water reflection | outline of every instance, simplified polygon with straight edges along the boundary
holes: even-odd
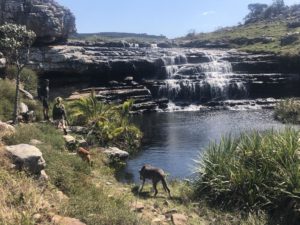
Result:
[[[169,173],[171,178],[187,178],[192,175],[194,160],[198,157],[199,153],[207,147],[210,141],[219,140],[223,135],[228,134],[237,135],[242,131],[249,131],[254,129],[263,131],[269,129],[280,129],[285,126],[273,119],[272,110],[261,110],[257,111],[223,111],[193,112],[158,113],[136,116],[133,121],[141,128],[144,133],[143,147],[141,152],[131,160],[129,160],[127,165],[123,172],[128,175],[131,181],[138,181],[138,170],[146,163],[162,168]]]

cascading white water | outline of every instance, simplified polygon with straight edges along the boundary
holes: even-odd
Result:
[[[207,62],[197,63],[188,63],[188,59],[185,55],[179,54],[175,56],[164,57],[162,58],[168,79],[165,80],[165,85],[161,86],[159,90],[160,95],[167,97],[172,100],[179,100],[183,99],[185,100],[200,101],[204,100],[205,101],[215,99],[227,99],[236,95],[246,95],[247,90],[244,84],[241,80],[235,78],[236,76],[232,71],[232,67],[230,63],[221,59],[225,56],[219,52],[209,51],[203,51],[204,56],[207,60]]]

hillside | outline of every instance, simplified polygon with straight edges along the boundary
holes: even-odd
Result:
[[[124,40],[127,41],[131,41],[133,40],[137,42],[151,42],[164,41],[168,38],[162,35],[158,36],[159,35],[151,35],[144,33],[138,34],[140,33],[133,33],[113,32],[101,32],[97,33],[78,33],[71,36],[70,39],[80,40],[97,41],[120,41]]]
[[[245,23],[237,26],[222,28],[210,33],[189,34],[185,37],[177,39],[180,45],[187,47],[216,47],[235,48],[246,51],[253,52],[269,52],[284,55],[299,55],[300,49],[300,9],[299,5],[287,6],[283,6],[282,10],[272,14],[268,10],[275,7],[273,2],[273,5],[267,6],[263,13],[251,12],[245,17]],[[251,5],[255,5],[250,3],[249,8],[251,10]],[[266,5],[260,4],[256,5],[262,5],[266,7]]]

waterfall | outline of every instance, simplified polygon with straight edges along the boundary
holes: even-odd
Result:
[[[245,97],[247,94],[247,89],[245,85],[237,75],[233,73],[231,64],[227,61],[223,60],[224,56],[218,52],[218,54],[212,51],[203,51],[203,56],[207,58],[206,62],[198,63],[189,63],[187,57],[182,54],[167,56],[162,58],[164,65],[167,78],[164,82],[166,84],[159,87],[159,96],[164,97],[168,97],[169,99],[174,101],[179,100],[186,100],[202,102],[206,101],[227,99]]]

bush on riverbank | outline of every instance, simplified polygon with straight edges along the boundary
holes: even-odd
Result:
[[[86,98],[82,98],[70,103],[69,106],[70,117],[74,124],[86,126],[88,127],[89,133],[88,138],[96,140],[101,146],[108,146],[110,145],[117,146],[124,149],[124,148],[130,152],[134,152],[140,146],[142,135],[141,131],[129,121],[129,112],[133,102],[129,100],[118,106],[113,105],[109,105],[97,100],[94,92],[92,92],[90,96]]]
[[[219,144],[215,143],[210,145],[200,161],[198,161],[198,175],[195,182],[195,192],[197,196],[218,204],[224,207],[236,208],[244,210],[257,210],[261,209],[272,210],[282,209],[288,211],[287,216],[294,215],[300,207],[299,201],[300,197],[300,173],[299,169],[300,165],[300,144],[299,140],[300,132],[292,129],[287,129],[281,132],[273,131],[262,133],[254,132],[250,134],[243,133],[239,138],[226,137],[222,139]]]
[[[280,102],[276,105],[274,114],[276,119],[285,123],[294,123],[292,124],[300,123],[300,102],[295,99],[287,99],[285,100]]]

